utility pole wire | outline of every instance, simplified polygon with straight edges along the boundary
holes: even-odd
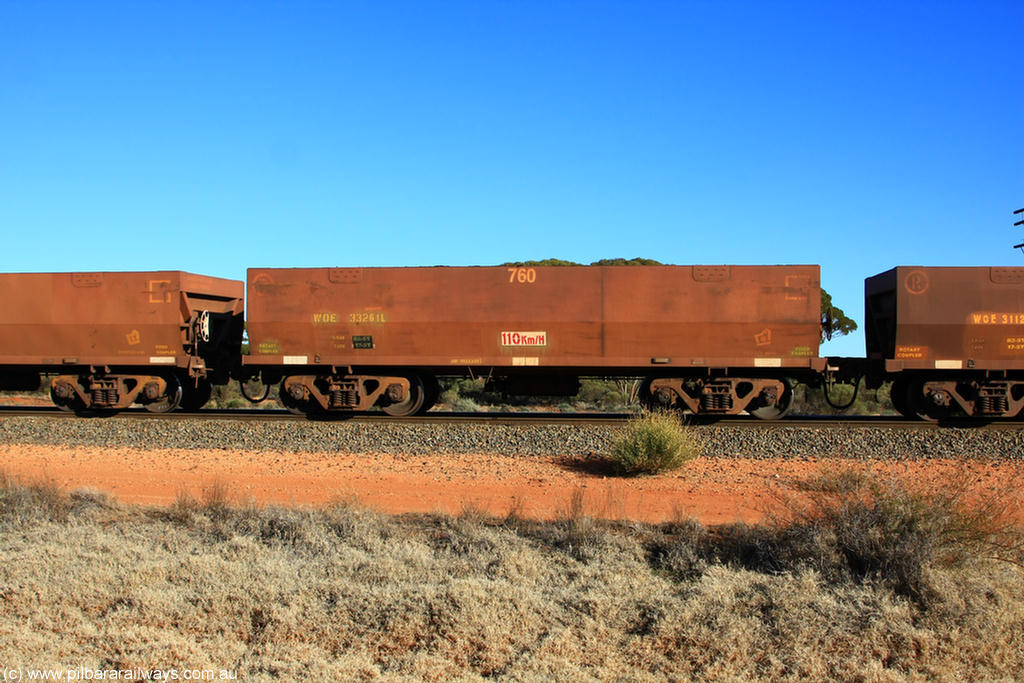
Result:
[[[1013,212],[1014,216],[1019,216],[1022,218],[1014,223],[1014,227],[1020,226],[1024,226],[1024,207]],[[1024,253],[1024,242],[1014,245],[1014,248],[1020,248]]]

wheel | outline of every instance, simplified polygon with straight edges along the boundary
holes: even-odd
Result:
[[[637,396],[638,401],[642,409],[646,411],[653,411],[656,407],[656,403],[651,391],[651,386],[653,378],[647,377],[642,382],[638,389]]]
[[[918,414],[912,409],[910,398],[910,381],[905,378],[898,378],[891,383],[890,390],[890,400],[895,410],[901,415],[908,418],[915,419],[919,418]]]
[[[656,378],[648,377],[643,380],[638,390],[637,399],[642,409],[649,412],[660,411],[673,411],[680,414],[690,414],[686,407],[685,403],[677,398],[674,391],[668,387],[660,387],[657,394],[650,389]]]
[[[182,386],[177,377],[173,376],[164,377],[167,386],[165,394],[158,400],[149,402],[144,404],[144,408],[148,411],[154,413],[167,413],[176,409],[180,404],[182,400],[183,392]]]
[[[186,411],[191,412],[199,411],[209,400],[212,394],[213,386],[208,380],[204,379],[193,380],[189,378],[182,381],[182,393],[181,408]]]
[[[423,385],[424,397],[423,404],[416,413],[423,414],[430,410],[436,403],[440,397],[441,389],[440,385],[436,377],[431,374],[427,374],[420,377]]]
[[[383,411],[389,415],[396,417],[403,417],[415,414],[422,408],[425,398],[423,384],[418,377],[414,376],[408,378],[410,386],[410,390],[404,401],[392,403],[382,407]]]
[[[748,410],[748,413],[761,420],[774,420],[779,419],[787,414],[793,405],[793,389],[788,379],[784,378],[780,380],[783,385],[783,391],[782,395],[778,397],[776,403],[751,410]]]
[[[936,422],[951,417],[954,409],[948,405],[936,405],[925,393],[926,379],[917,379],[909,382],[908,399],[908,405],[915,415],[920,419],[931,422]]]
[[[61,410],[67,412],[76,412],[84,409],[84,405],[72,388],[69,384],[62,384],[63,391],[51,384],[50,392],[50,396],[53,403]]]
[[[278,390],[280,403],[291,413],[301,415],[306,415],[316,411],[313,410],[313,402],[307,399],[303,400],[293,397],[286,388],[286,384],[288,377],[282,380]]]

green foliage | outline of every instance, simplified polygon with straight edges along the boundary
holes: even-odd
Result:
[[[848,334],[858,328],[857,323],[846,315],[842,309],[833,304],[831,295],[823,287],[820,291],[821,295],[820,307],[821,313],[821,340],[823,341]]]
[[[591,407],[602,410],[619,410],[625,407],[625,403],[623,399],[623,393],[614,381],[585,379],[580,382],[580,390],[576,397],[576,408],[584,408]]]
[[[498,403],[503,399],[499,393],[485,390],[486,382],[483,378],[474,379],[458,378],[449,378],[439,380],[441,388],[440,403],[450,406],[453,411],[460,412],[468,412],[477,410],[483,405],[493,405]]]
[[[226,384],[214,386],[211,393],[211,399],[207,402],[206,407],[212,409],[217,408],[221,409],[226,408],[249,407],[247,402],[241,395],[237,382],[230,382]]]
[[[612,445],[610,460],[615,469],[621,474],[655,473],[677,468],[698,455],[701,448],[696,438],[681,425],[678,415],[668,412],[648,412],[632,419]]]
[[[470,398],[462,397],[463,398],[458,398],[450,404],[452,412],[475,412],[480,409],[480,405]]]
[[[619,258],[601,259],[590,264],[593,266],[635,266],[664,265],[657,260],[638,257],[631,259]]]
[[[851,406],[844,410],[835,409],[826,402],[821,387],[811,387],[803,384],[797,385],[794,389],[794,403],[789,415],[893,415],[897,414],[891,403],[889,396],[889,384],[885,383],[877,390],[870,390],[861,385],[856,398]],[[836,384],[828,392],[834,404],[842,406],[848,404],[854,388],[848,384]]]
[[[637,257],[630,259],[620,257],[601,259],[590,264],[592,266],[633,266],[664,265],[656,260],[647,258]],[[503,263],[502,266],[509,267],[554,266],[582,266],[587,264],[577,262],[554,258],[539,260],[532,260]]]
[[[509,267],[553,266],[579,266],[586,265],[577,262],[554,258],[539,260],[531,260],[503,263],[502,266]]]
[[[254,408],[269,409],[279,409],[283,406],[277,401],[276,392],[272,389],[267,400],[257,404],[250,403],[242,394],[237,381],[232,381],[225,384],[213,386],[210,400],[205,404],[205,409],[250,409]],[[262,396],[265,388],[262,384],[254,381],[247,384],[247,389],[254,398]]]
[[[485,390],[485,379],[441,378],[439,382],[441,387],[439,404],[455,412],[466,412],[479,409],[505,411],[535,408],[550,410],[556,408],[564,412],[585,411],[625,412],[638,409],[637,392],[641,381],[633,378],[605,379],[581,379],[579,393],[574,397],[528,396],[505,396],[498,392]]]

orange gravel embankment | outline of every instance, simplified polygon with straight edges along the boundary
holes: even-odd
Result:
[[[1024,463],[934,460],[868,464],[850,460],[763,460],[701,457],[678,472],[650,477],[616,478],[587,463],[555,458],[517,458],[489,455],[448,455],[414,456],[255,452],[221,450],[149,449],[0,445],[0,469],[26,482],[49,480],[68,490],[87,489],[105,492],[125,503],[166,505],[185,491],[201,499],[203,490],[215,484],[226,488],[231,501],[313,506],[339,499],[351,499],[384,512],[442,512],[457,514],[470,508],[502,516],[514,509],[522,516],[549,519],[568,512],[575,493],[582,492],[584,511],[591,516],[657,522],[691,516],[706,524],[759,520],[773,493],[787,479],[814,474],[823,468],[868,467],[877,472],[942,483],[966,469],[978,491],[997,490],[1009,480],[1024,481]]]

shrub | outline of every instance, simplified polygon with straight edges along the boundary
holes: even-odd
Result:
[[[471,398],[465,397],[459,397],[450,404],[452,412],[475,412],[480,410],[480,405]]]
[[[765,574],[797,574],[808,569],[832,586],[848,583],[874,585],[904,597],[923,609],[949,598],[949,590],[935,580],[961,573],[980,560],[998,560],[1024,567],[1024,537],[1016,521],[1022,503],[1019,479],[1012,477],[995,492],[977,491],[968,475],[949,477],[940,482],[911,482],[895,476],[880,476],[862,468],[824,471],[814,476],[786,482],[788,488],[778,491],[765,524],[751,525],[740,523],[704,529],[692,522],[666,525],[649,548],[652,565],[677,580],[691,580],[712,565],[726,565]]]
[[[449,410],[456,412],[472,412],[478,410],[482,406],[495,404],[501,399],[499,394],[485,390],[486,383],[485,379],[464,379],[444,378],[439,381],[441,389],[439,400],[442,405],[447,405]]]
[[[876,390],[867,389],[862,380],[854,403],[847,408],[840,410],[832,407],[826,401],[821,387],[811,387],[801,384],[794,388],[793,406],[789,414],[796,415],[894,415],[898,412],[893,408],[889,395],[889,383]],[[853,391],[852,384],[837,384],[831,388],[829,394],[833,403],[842,406],[850,401]]]
[[[676,468],[697,456],[701,450],[697,439],[682,426],[676,414],[663,412],[649,412],[631,420],[612,445],[610,460],[615,470],[622,474],[656,473]]]
[[[636,393],[641,381],[630,379],[607,380],[597,379],[582,379],[580,383],[580,389],[574,401],[581,407],[619,411],[627,410],[629,406],[636,403]]]
[[[710,550],[713,540],[709,530],[694,519],[681,517],[675,521],[662,525],[647,544],[648,562],[656,570],[677,581],[684,582],[697,580],[709,566],[708,560],[715,554]]]
[[[20,521],[49,519],[59,521],[66,521],[72,505],[70,497],[52,480],[41,479],[35,482],[27,484],[4,470],[0,470],[0,523],[7,521]]]
[[[972,558],[985,557],[1015,561],[1020,551],[1020,536],[1014,524],[1013,512],[1019,503],[1017,491],[1013,488],[984,496],[973,493],[966,477],[939,485],[911,484],[897,478],[882,479],[870,473],[846,470],[826,473],[792,483],[799,494],[781,497],[774,525],[776,544],[774,559],[779,565],[808,564],[827,575],[844,575],[856,581],[879,580],[898,593],[925,604],[933,592],[927,578],[929,566],[957,567]]]

